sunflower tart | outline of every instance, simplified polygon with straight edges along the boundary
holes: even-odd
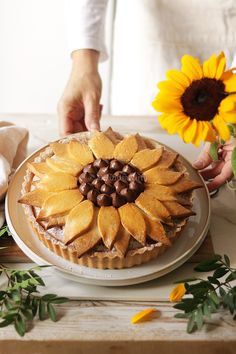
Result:
[[[147,262],[157,257],[169,248],[181,233],[182,229],[190,216],[195,215],[192,206],[193,190],[203,186],[189,178],[185,168],[178,158],[178,154],[171,151],[154,141],[141,136],[139,134],[123,136],[109,128],[105,132],[79,133],[53,143],[38,155],[33,163],[29,163],[22,189],[22,194],[19,202],[23,204],[25,212],[36,234],[44,245],[59,256],[72,262],[85,266],[104,269],[112,269],[130,267]]]

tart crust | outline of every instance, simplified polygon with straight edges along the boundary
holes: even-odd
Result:
[[[28,218],[35,233],[41,242],[50,250],[58,256],[63,258],[69,261],[83,266],[102,269],[115,269],[128,268],[148,262],[153,259],[164,253],[169,247],[159,242],[150,244],[137,248],[128,250],[125,256],[121,256],[116,250],[108,251],[90,251],[79,258],[78,258],[76,249],[73,243],[67,246],[61,241],[53,236],[53,229],[47,230],[44,225],[36,220],[35,212],[35,208],[29,205],[22,204]],[[168,236],[172,244],[181,235],[181,231],[187,222],[187,218],[177,221]],[[32,190],[34,174],[29,168],[27,170],[22,187],[22,196]],[[83,143],[87,143],[90,137],[90,132],[84,132],[82,133],[78,133],[60,140],[60,143],[67,143],[71,140],[76,140]],[[34,162],[44,162],[47,158],[53,155],[52,147],[48,147],[41,152]],[[144,137],[142,137],[147,147],[152,149],[155,148],[160,148],[162,145],[155,141]],[[174,166],[176,171],[182,172],[187,175],[186,168],[177,158]],[[118,142],[124,138],[119,133],[115,133],[111,130],[111,140]],[[191,205],[192,199],[192,192],[188,192],[187,199]]]

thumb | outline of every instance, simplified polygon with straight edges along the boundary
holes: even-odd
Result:
[[[193,167],[200,170],[205,168],[211,164],[212,163],[212,159],[209,153],[210,144],[207,143],[204,147],[197,159],[193,164]]]
[[[100,106],[98,101],[90,97],[86,99],[84,103],[85,115],[85,124],[88,130],[92,131],[93,130],[100,130],[100,121],[101,111]]]

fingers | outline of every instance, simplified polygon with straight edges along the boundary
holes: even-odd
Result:
[[[59,130],[61,137],[71,134],[82,131],[85,131],[86,129],[84,122],[84,111],[83,107],[84,106],[79,103],[75,105],[68,103],[64,100],[62,99],[59,103],[57,109],[58,109],[59,121]]]
[[[212,159],[209,153],[209,143],[206,143],[204,147],[199,156],[198,155],[198,159],[193,163],[193,167],[200,170],[205,168],[211,164],[212,163]]]
[[[100,126],[101,108],[103,106],[100,106],[99,101],[99,100],[92,98],[94,97],[89,96],[84,100],[85,118],[85,124],[88,130],[92,131],[95,130],[100,130]]]
[[[230,163],[226,163],[228,164],[225,164],[220,174],[217,175],[212,181],[207,184],[209,185],[207,185],[210,192],[218,188],[223,185],[226,181],[230,180],[233,176],[232,169]]]
[[[212,179],[213,178],[217,176],[221,171],[225,163],[224,161],[219,161],[221,162],[212,163],[212,167],[210,168],[205,169],[200,172],[201,176],[206,180]]]

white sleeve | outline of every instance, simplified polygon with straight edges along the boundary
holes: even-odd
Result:
[[[92,49],[96,50],[100,52],[100,61],[103,61],[107,59],[107,53],[105,45],[104,31],[105,23],[105,19],[107,4],[108,0],[67,0],[65,3],[66,7],[65,8],[66,21],[68,44],[68,48],[70,53],[76,50],[81,49]]]
[[[235,68],[236,66],[236,55],[235,53],[233,60],[231,67],[231,68]]]

